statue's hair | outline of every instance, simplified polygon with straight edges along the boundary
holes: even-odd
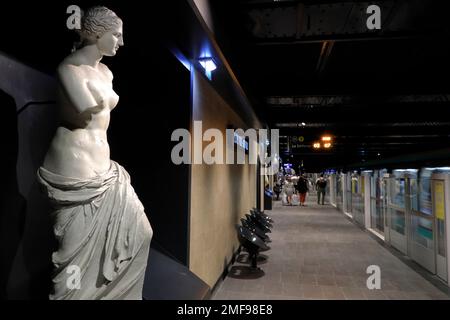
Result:
[[[83,13],[82,12],[81,24],[81,28],[78,32],[80,37],[80,42],[75,46],[79,48],[85,45],[90,42],[95,41],[96,38],[100,38],[105,33],[109,30],[118,25],[123,21],[111,10],[105,7],[101,6],[96,6],[90,8]]]

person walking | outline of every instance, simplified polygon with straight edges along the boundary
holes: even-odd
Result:
[[[320,177],[316,182],[317,198],[317,204],[320,204],[320,202],[323,206],[324,204],[326,189],[327,182],[322,173]]]
[[[291,180],[291,177],[287,177],[283,188],[283,192],[287,195],[287,200],[288,204],[286,205],[292,205],[292,197],[295,191],[294,185]]]
[[[301,206],[305,206],[306,195],[309,190],[308,187],[308,181],[305,175],[303,174],[299,179],[297,185],[297,189],[299,193],[300,197],[300,204]]]

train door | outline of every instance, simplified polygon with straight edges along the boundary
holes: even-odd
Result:
[[[373,175],[370,178],[370,229],[381,237],[385,237],[385,227],[387,223],[385,218],[386,204],[386,180],[383,176],[384,171],[375,171]]]
[[[410,247],[409,256],[415,261],[432,273],[436,274],[436,268],[435,221],[434,212],[432,205],[433,183],[431,179],[431,175],[423,171],[422,172],[419,180],[415,179],[410,179],[409,184],[409,197],[411,217],[410,222]]]
[[[394,170],[393,175],[389,178],[388,183],[387,211],[389,235],[389,243],[394,247],[406,255],[408,251],[407,230],[407,218],[406,195],[406,178],[402,170]]]
[[[433,174],[431,180],[432,202],[432,211],[434,219],[434,225],[436,232],[435,242],[436,264],[436,274],[442,279],[447,282],[448,280],[448,244],[446,232],[448,227],[448,208],[450,180],[448,174]]]

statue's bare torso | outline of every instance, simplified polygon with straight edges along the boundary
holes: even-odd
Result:
[[[110,152],[107,137],[107,131],[110,119],[110,112],[117,104],[119,98],[112,88],[112,73],[104,64],[98,63],[95,67],[82,63],[81,59],[76,52],[64,60],[58,68],[59,84],[59,104],[61,121],[43,164],[44,168],[54,173],[67,177],[90,178],[108,171],[110,167]]]

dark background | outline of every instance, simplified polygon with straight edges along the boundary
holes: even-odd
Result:
[[[424,0],[398,0],[360,1],[326,0],[306,1],[234,0],[226,1],[212,0],[215,35],[226,57],[259,116],[272,128],[279,128],[281,135],[286,137],[280,151],[283,160],[294,163],[295,167],[303,162],[307,171],[316,172],[329,168],[350,169],[396,167],[446,166],[450,160],[450,125],[447,114],[450,103],[448,76],[450,69],[450,42],[449,5],[446,1]],[[381,8],[381,30],[368,30],[366,26],[366,9],[372,3]],[[333,136],[333,148],[326,151],[313,149],[312,144],[325,134]],[[303,148],[289,148],[288,138],[304,136]],[[270,103],[270,97],[292,98],[296,103]]]

